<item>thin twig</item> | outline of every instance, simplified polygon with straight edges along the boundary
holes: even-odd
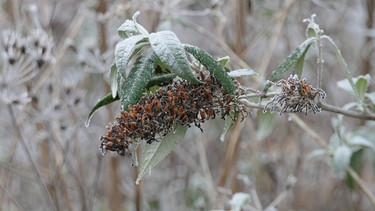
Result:
[[[275,93],[265,93],[261,92],[259,93],[247,94],[239,96],[238,99],[251,98],[255,98],[259,97],[264,98],[273,97],[273,96],[277,94]]]
[[[329,112],[341,114],[345,116],[346,116],[359,119],[375,121],[375,115],[367,114],[363,114],[356,112],[346,110],[330,105],[325,103],[319,102],[318,105],[322,110]],[[243,95],[239,97],[239,102],[243,103],[246,106],[250,108],[263,109],[264,109],[264,106],[260,104],[252,103],[245,99],[243,98],[260,97],[267,97],[272,96],[271,93],[269,95],[259,94],[253,94]]]
[[[345,110],[331,105],[320,102],[319,104],[318,102],[319,107],[323,110],[327,111],[344,115],[349,117],[366,120],[370,120],[375,121],[375,115],[367,114],[363,114],[356,112]]]

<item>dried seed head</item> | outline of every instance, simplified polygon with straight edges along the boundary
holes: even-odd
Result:
[[[312,110],[314,114],[321,111],[315,99],[318,94],[323,100],[326,96],[326,94],[323,90],[315,88],[310,85],[305,78],[300,80],[297,75],[290,75],[288,80],[282,79],[275,83],[271,82],[275,86],[282,87],[281,91],[274,96],[271,101],[266,104],[264,111],[266,111],[270,106],[269,110],[274,111],[275,107],[279,104],[281,108],[280,114],[289,112],[292,113],[303,113],[307,114],[308,110]]]
[[[116,121],[115,125],[109,128],[107,135],[101,137],[102,144],[100,148],[105,155],[106,150],[115,151],[122,155],[124,151],[129,151],[129,147],[133,141],[140,140],[144,140],[148,143],[152,143],[158,137],[162,137],[175,130],[175,125],[181,125],[190,127],[193,124],[202,130],[201,123],[219,116],[224,119],[225,117],[236,118],[240,114],[243,120],[249,112],[246,107],[237,103],[237,98],[228,94],[219,84],[216,79],[212,76],[201,73],[199,78],[205,84],[197,84],[182,80],[178,80],[171,84],[158,90],[153,94],[148,94],[143,96],[136,105],[129,106],[127,111],[123,111]],[[243,92],[240,88],[239,93]]]

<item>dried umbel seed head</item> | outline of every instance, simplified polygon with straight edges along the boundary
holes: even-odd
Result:
[[[266,105],[264,109],[265,112],[269,106],[271,111],[274,111],[276,105],[280,105],[281,109],[280,114],[289,112],[292,113],[300,113],[304,112],[306,115],[309,109],[310,109],[315,113],[322,111],[315,100],[316,96],[320,95],[319,96],[324,99],[326,97],[326,93],[323,90],[312,87],[305,79],[299,79],[297,75],[290,75],[288,80],[282,79],[275,83],[268,82],[275,86],[282,87],[281,91],[274,96]]]
[[[183,80],[177,80],[172,84],[159,89],[153,94],[144,95],[137,104],[128,107],[127,111],[122,111],[120,117],[116,118],[116,122],[113,126],[109,127],[107,135],[101,137],[102,143],[100,149],[104,155],[107,150],[113,151],[117,151],[120,155],[124,155],[125,151],[129,151],[129,148],[134,141],[144,140],[148,143],[155,141],[158,137],[162,137],[175,130],[176,125],[180,125],[190,127],[192,124],[201,129],[201,124],[208,120],[218,117],[224,119],[228,117],[233,119],[240,115],[244,119],[249,112],[245,106],[238,104],[236,96],[231,96],[221,87],[213,76],[207,75],[201,72],[199,78],[204,84],[197,84]],[[239,89],[237,94],[243,94],[243,90]]]

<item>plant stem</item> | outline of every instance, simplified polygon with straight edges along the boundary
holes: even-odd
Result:
[[[370,114],[364,114],[356,112],[345,110],[331,105],[320,102],[319,103],[319,107],[321,107],[321,109],[326,111],[341,114],[349,117],[366,120],[370,120],[375,121],[375,116]]]
[[[327,104],[320,102],[317,103],[322,110],[333,113],[342,114],[342,115],[358,119],[366,120],[375,121],[375,115],[368,114],[364,114],[356,112],[346,110]],[[272,96],[272,92],[268,94],[253,94],[243,95],[239,97],[239,102],[250,108],[263,109],[265,109],[263,105],[250,102],[244,98],[266,97]],[[274,109],[277,110],[279,109]]]
[[[318,50],[317,67],[318,65],[317,76],[317,88],[320,89],[321,89],[322,85],[323,66],[324,60],[323,61],[322,49],[321,34],[317,32],[316,39],[317,37],[316,42]]]

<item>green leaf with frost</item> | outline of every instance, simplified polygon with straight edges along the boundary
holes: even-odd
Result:
[[[374,152],[375,150],[375,143],[372,142],[366,138],[362,136],[357,135],[353,135],[353,136],[347,138],[347,141],[348,145],[354,146],[358,146],[365,147],[372,149]]]
[[[111,67],[109,78],[111,89],[112,96],[114,99],[117,95],[118,89],[118,74],[116,64],[113,64]]]
[[[352,79],[354,86],[352,86],[350,80],[346,79],[342,80],[337,82],[337,86],[352,95],[356,98],[362,103],[364,101],[369,84],[369,83],[371,79],[370,75],[366,74],[366,75],[363,76],[363,75],[353,78]]]
[[[124,39],[128,38],[133,36],[140,35],[148,36],[148,33],[146,29],[141,25],[137,23],[136,19],[140,12],[138,11],[133,15],[132,20],[126,20],[117,30],[119,36]]]
[[[134,141],[131,145],[130,152],[131,150],[131,160],[132,166],[138,166],[138,159],[137,150],[139,143],[140,142]]]
[[[177,124],[175,132],[171,132],[162,138],[156,141],[154,141],[150,144],[146,144],[144,149],[142,155],[139,165],[139,170],[137,179],[135,184],[139,184],[139,183],[147,171],[148,172],[162,160],[176,147],[180,144],[185,134],[186,134],[187,128]]]
[[[296,62],[294,66],[294,74],[297,74],[298,77],[301,78],[303,70],[305,59],[305,57],[307,53],[309,46],[303,53],[301,56]]]
[[[374,106],[375,104],[375,92],[371,92],[373,93],[365,93],[366,98],[368,98]]]
[[[137,35],[128,38],[120,42],[116,45],[115,52],[115,64],[123,79],[127,79],[126,68],[130,60],[140,49],[146,45],[148,45],[147,37],[146,37],[142,35]]]
[[[149,40],[154,51],[159,58],[172,72],[178,76],[191,82],[197,83],[201,83],[195,76],[190,68],[189,63],[182,45],[177,37],[173,32],[169,31],[159,31],[161,32],[151,33],[149,37]]]
[[[135,25],[134,21],[130,20],[126,20],[117,30],[118,34],[121,38],[126,39],[133,36],[140,35],[140,33],[135,26]]]
[[[229,56],[225,56],[225,57],[218,58],[217,60],[224,68],[229,61],[230,61],[230,57]]]
[[[355,82],[359,97],[362,102],[364,101],[365,94],[367,91],[369,84],[369,80],[370,82],[371,78],[368,74],[364,76],[360,76],[356,82]]]
[[[225,70],[223,66],[217,61],[213,59],[211,55],[210,55],[205,51],[195,46],[186,44],[184,46],[185,50],[197,59],[202,65],[206,67],[209,72],[217,79],[219,84],[223,87],[225,91],[227,91],[229,95],[234,95],[236,89],[233,83],[233,81]]]
[[[280,79],[282,75],[286,72],[294,65],[303,57],[305,56],[307,51],[312,44],[316,42],[316,39],[317,38],[313,37],[306,40],[295,49],[292,54],[287,57],[272,73],[269,79],[267,80],[274,82]],[[272,84],[267,84],[263,90],[263,92],[267,92],[271,85]]]
[[[87,119],[85,123],[86,127],[90,126],[89,125],[89,123],[93,115],[99,108],[109,104],[115,101],[119,100],[119,98],[118,96],[114,98],[113,99],[112,93],[108,93],[103,99],[99,100],[96,104],[90,111],[88,115]]]
[[[120,94],[121,104],[123,109],[126,110],[128,109],[128,105],[133,105],[137,103],[142,96],[147,86],[151,79],[152,73],[154,70],[156,63],[157,57],[153,51],[150,49],[143,52],[137,59],[128,76],[128,80],[122,88],[121,86]]]
[[[235,77],[250,76],[257,76],[258,74],[258,73],[251,69],[236,69],[238,70],[234,70],[228,73],[229,76],[233,78]]]
[[[342,145],[342,142],[340,138],[340,136],[337,132],[332,135],[331,136],[329,140],[329,144],[330,148],[335,149]]]
[[[147,88],[149,88],[156,85],[170,84],[176,76],[176,75],[172,73],[168,74],[157,74],[153,73],[151,78],[147,86]]]
[[[132,19],[135,24],[136,29],[140,32],[139,33],[145,36],[149,36],[149,33],[148,32],[142,25],[138,24],[136,19],[139,15],[140,13],[138,10],[137,13],[136,11],[132,17]]]
[[[334,42],[331,37],[324,35],[323,34],[322,39],[327,39],[329,43],[333,46],[336,54],[336,57],[340,66],[344,73],[344,74],[350,85],[351,86],[354,93],[354,97],[357,103],[361,105],[361,101],[355,85],[352,75],[345,60],[342,55],[341,52],[337,46]]]
[[[307,159],[311,159],[316,157],[323,156],[328,154],[326,150],[322,149],[319,149],[315,150],[311,151],[313,152],[308,153],[306,157]]]
[[[333,153],[332,161],[332,165],[335,172],[337,173],[345,171],[346,167],[350,164],[351,154],[352,156],[352,151],[349,147],[345,145],[340,145],[342,146],[337,147]]]

